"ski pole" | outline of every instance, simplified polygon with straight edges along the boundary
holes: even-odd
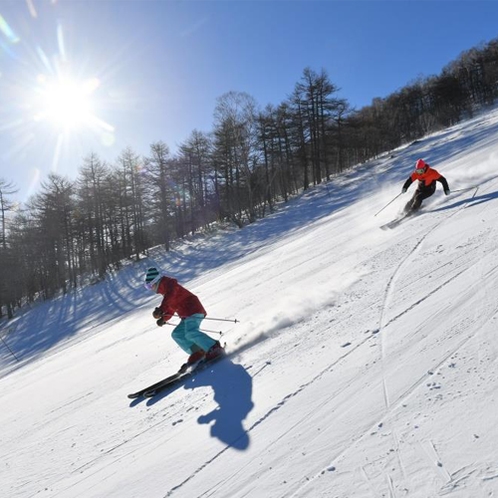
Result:
[[[469,188],[463,188],[461,189],[451,190],[451,193],[461,192],[464,191],[469,190]]]
[[[223,332],[221,331],[217,331],[206,329],[199,329],[201,332],[213,334],[223,335]],[[170,325],[168,326],[176,327],[178,324],[168,322],[164,322],[165,325]]]
[[[399,197],[404,192],[401,192],[382,208],[376,213],[373,215],[376,216],[387,207]]]
[[[469,190],[476,188],[479,188],[475,186],[473,186],[471,187],[464,188],[453,190],[451,190],[451,193],[459,192]]]
[[[19,359],[14,353],[9,346],[8,346],[3,337],[0,337],[0,338],[2,342],[8,350],[10,353],[16,360],[17,362],[21,361]]]
[[[479,187],[480,186],[473,186],[471,187],[463,188],[451,191],[451,193],[458,192],[460,192],[475,189],[474,194],[473,192],[472,198],[476,198],[475,197],[478,191]]]
[[[223,334],[223,332],[221,331],[217,331],[205,329],[198,329],[202,332],[212,334],[216,334],[222,336]]]
[[[205,317],[204,320],[221,321],[225,322],[240,323],[240,320],[236,319],[237,318],[233,319],[218,318],[212,317]]]

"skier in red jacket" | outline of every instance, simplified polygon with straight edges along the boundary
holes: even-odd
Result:
[[[160,306],[155,308],[152,314],[158,326],[162,326],[176,313],[180,318],[180,322],[172,332],[172,337],[179,346],[190,355],[186,364],[181,368],[185,369],[190,366],[194,366],[201,361],[212,359],[225,352],[219,342],[200,331],[200,324],[207,314],[198,297],[179,284],[176,279],[161,274],[156,268],[149,268],[146,273],[145,282],[146,288],[164,296]]]
[[[415,165],[415,169],[403,185],[402,189],[402,193],[405,193],[414,181],[418,180],[417,188],[411,200],[405,205],[404,212],[407,214],[411,214],[419,209],[423,200],[433,195],[436,189],[436,181],[439,181],[443,187],[445,195],[449,195],[450,191],[447,180],[437,171],[429,166],[423,159],[418,159]]]

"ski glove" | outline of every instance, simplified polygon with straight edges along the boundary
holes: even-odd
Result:
[[[450,190],[451,189],[447,189],[445,190],[444,191],[445,195],[449,195],[451,193]]]
[[[162,310],[158,307],[156,307],[152,313],[153,317],[157,319],[162,318],[163,314]]]
[[[167,322],[161,317],[162,318],[159,318],[156,322],[157,325],[161,327]]]
[[[402,189],[402,193],[406,193],[407,192],[407,188],[403,187]]]

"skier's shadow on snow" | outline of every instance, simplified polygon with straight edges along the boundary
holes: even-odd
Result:
[[[432,210],[433,212],[444,211],[456,208],[466,204],[467,204],[469,208],[498,198],[498,191],[489,193],[461,200]]]
[[[211,411],[198,417],[198,423],[203,424],[210,424],[210,436],[217,438],[222,442],[238,450],[244,450],[248,448],[250,443],[249,435],[243,426],[243,422],[254,406],[252,399],[252,378],[242,365],[234,364],[228,357],[208,369],[204,370],[198,375],[188,380],[184,385],[185,389],[192,389],[204,388],[208,386],[214,390],[214,400],[218,403],[218,407]]]

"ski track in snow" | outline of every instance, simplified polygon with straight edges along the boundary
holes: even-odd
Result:
[[[461,208],[441,220],[430,228],[417,242],[409,253],[396,267],[387,284],[380,316],[378,333],[380,341],[382,368],[384,372],[385,352],[384,329],[405,314],[414,309],[418,305],[438,292],[464,273],[469,270],[468,266],[445,281],[439,286],[425,295],[402,312],[388,320],[384,318],[393,294],[393,288],[395,281],[423,243],[435,230],[466,207],[465,203]],[[384,373],[383,372],[383,387],[385,406],[385,413],[382,419],[376,420],[370,428],[361,435],[352,446],[345,449],[335,456],[327,467],[322,468],[289,496],[289,498],[295,498],[316,479],[324,475],[333,463],[337,463],[353,446],[357,446],[361,440],[383,421],[387,421],[390,425],[395,450],[400,468],[405,478],[404,464],[401,460],[398,439],[394,422],[391,416],[392,412],[406,402],[411,395],[418,389],[423,386],[430,374],[423,375],[402,394],[392,406],[389,396],[389,391]],[[475,332],[462,340],[457,346],[439,361],[432,369],[436,371],[479,333]],[[390,497],[396,498],[392,477],[386,474],[386,480]],[[446,470],[441,469],[442,465],[437,457],[436,464],[446,481],[451,482],[451,477]],[[490,321],[498,312],[498,307],[492,311],[486,322]],[[432,453],[436,454],[433,443],[429,442]],[[495,273],[498,269],[498,263],[489,273]],[[487,252],[486,256],[498,250],[492,249]],[[479,260],[470,267],[480,264]],[[362,346],[366,341],[364,341],[356,347]],[[282,495],[283,498],[289,495]]]
[[[131,437],[112,447],[105,450],[94,459],[86,462],[78,467],[72,470],[72,474],[87,472],[81,479],[67,487],[63,487],[58,491],[51,496],[67,496],[66,493],[79,484],[98,474],[104,469],[129,456],[136,450],[133,447],[116,457],[112,460],[100,466],[96,466],[96,464],[119,449],[125,447],[145,434],[150,432],[164,424],[163,418],[159,417],[157,422],[149,424],[142,430],[136,433]],[[175,486],[167,492],[165,496],[170,496],[212,463],[220,456],[233,446],[228,445],[206,462],[181,483]],[[141,398],[135,399],[130,402],[130,406],[135,406],[145,401],[148,405],[152,405],[156,403],[169,392],[166,389],[165,392],[147,400]],[[180,418],[187,408],[186,406],[180,406],[173,405],[165,408],[163,411],[174,410],[169,418],[174,419]],[[235,357],[243,351],[248,345],[246,344],[232,350],[225,356],[228,360]],[[264,363],[253,375],[253,378],[257,377],[267,367],[268,363]],[[201,399],[207,398],[210,395],[204,394]]]
[[[320,372],[307,383],[302,385],[295,391],[287,395],[248,428],[246,432],[250,433],[261,424],[262,424],[270,417],[274,415],[291,399],[297,396],[310,386],[323,377],[326,373],[330,372],[339,365],[346,358],[352,354],[366,343],[371,340],[374,334],[372,334],[359,343],[329,366]],[[165,497],[170,497],[176,491],[202,471],[207,465],[211,463],[228,450],[231,446],[227,446],[199,468],[181,483],[175,486],[169,490]],[[213,488],[208,490],[197,498],[205,497],[216,496],[216,489],[219,483]],[[242,468],[235,473],[230,475],[226,480],[235,478],[244,469]],[[306,413],[294,426],[298,426],[310,415]],[[319,408],[328,403],[331,399],[327,398],[317,407]],[[273,441],[272,444],[276,444],[282,437]],[[317,406],[312,409],[316,410]]]
[[[286,492],[281,498],[287,497],[292,498],[297,497],[313,480],[322,476],[349,451],[360,442],[378,426],[386,421],[391,424],[392,435],[400,467],[405,475],[404,465],[400,458],[399,446],[393,420],[390,416],[392,412],[406,402],[412,394],[426,383],[431,374],[427,373],[421,377],[402,394],[393,405],[387,405],[383,418],[376,419],[370,427],[356,440],[354,444],[335,456],[326,468],[321,468],[313,477],[307,478],[307,481],[290,495]],[[336,361],[318,374],[310,381],[302,385],[295,391],[284,398],[248,429],[249,433],[277,412],[291,399],[297,396],[336,367],[346,358],[364,346],[382,330],[379,330],[364,339]],[[462,340],[459,344],[437,363],[433,366],[432,370],[436,371],[471,340],[475,337],[475,333]],[[170,490],[165,496],[170,497],[185,484],[192,479],[209,464],[224,453],[230,447],[226,447],[206,463],[184,481]],[[424,446],[421,442],[426,454],[442,476],[449,483],[452,478],[442,466],[439,458],[435,458],[428,455],[427,442]],[[241,468],[212,488],[199,495],[198,498],[215,496],[219,485],[228,480],[235,479],[245,468]],[[429,233],[427,233],[419,242],[410,253],[398,266],[389,282],[390,284],[403,265],[413,254]],[[397,498],[393,478],[386,473],[386,481],[390,494],[393,498]],[[312,409],[318,410],[330,402],[330,398],[325,397],[324,401]],[[300,425],[308,416],[307,412],[304,417],[294,424],[291,430]],[[429,448],[436,455],[433,442],[428,442]],[[498,308],[488,318],[487,322],[497,314]],[[272,441],[272,445],[277,443],[283,436]],[[436,290],[441,289],[451,281],[454,277]],[[391,323],[396,317],[385,324]],[[457,273],[458,277],[462,272]]]

